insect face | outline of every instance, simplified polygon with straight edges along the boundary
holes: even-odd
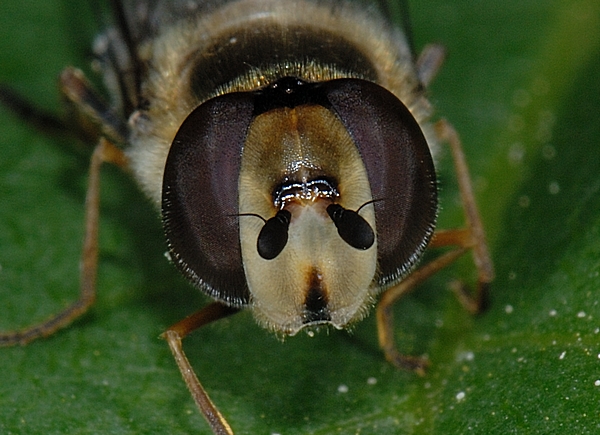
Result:
[[[260,224],[257,220],[245,219],[240,220],[240,238],[245,271],[252,299],[254,311],[260,320],[273,329],[293,334],[306,325],[329,322],[339,329],[361,313],[360,308],[370,305],[369,298],[376,269],[377,253],[376,244],[369,250],[357,250],[342,239],[326,210],[332,202],[341,202],[349,208],[357,208],[371,197],[367,174],[354,143],[341,123],[330,111],[319,105],[306,105],[293,108],[275,109],[256,118],[250,128],[243,153],[239,184],[240,212],[254,212],[266,216],[273,216],[279,208],[290,212],[289,240],[280,254],[272,260],[263,259],[255,247]],[[371,226],[375,226],[375,217],[372,209],[364,213]],[[288,193],[280,199],[264,193],[283,190]]]
[[[171,251],[180,269],[197,285],[217,298],[233,304],[250,306],[258,320],[270,329],[292,335],[305,327],[325,323],[341,328],[362,317],[384,281],[401,275],[410,269],[431,235],[436,212],[436,195],[433,166],[426,142],[411,114],[394,95],[375,84],[357,79],[342,79],[312,84],[297,78],[285,77],[262,89],[218,96],[202,104],[185,120],[176,136],[167,160],[163,190],[163,217]],[[385,241],[380,249],[377,234]],[[374,192],[381,201],[373,202]]]

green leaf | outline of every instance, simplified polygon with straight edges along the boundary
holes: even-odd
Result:
[[[473,279],[472,264],[465,260],[440,273],[396,305],[397,339],[405,353],[428,354],[432,366],[424,378],[400,371],[386,363],[378,349],[374,315],[357,325],[351,334],[334,330],[311,337],[301,334],[281,342],[259,327],[246,312],[204,328],[185,340],[184,347],[202,382],[238,434],[310,434],[599,433],[600,429],[600,126],[600,6],[596,0],[505,1],[493,2],[425,0],[411,5],[417,47],[432,41],[444,43],[450,55],[430,93],[439,115],[449,119],[461,133],[497,270],[490,311],[476,317],[467,315],[446,289],[451,278]],[[0,432],[4,434],[163,433],[210,433],[195,408],[165,343],[157,337],[166,327],[207,303],[163,258],[164,247],[159,217],[128,177],[114,168],[103,169],[99,298],[89,314],[53,336],[24,347],[0,348]],[[40,135],[4,109],[0,109],[0,330],[14,329],[45,319],[77,296],[88,150],[74,152],[70,140]],[[0,19],[0,82],[7,83],[48,110],[60,111],[55,77],[66,64],[89,68],[89,46],[97,28],[88,9],[75,2],[5,1]],[[440,160],[441,227],[461,226],[462,216],[448,153]]]

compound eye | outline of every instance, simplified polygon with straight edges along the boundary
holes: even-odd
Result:
[[[367,171],[372,197],[386,200],[374,204],[377,238],[379,285],[388,286],[407,274],[416,263],[433,234],[437,212],[437,194],[435,170],[427,142],[415,117],[397,97],[377,84],[357,79],[339,79],[323,83],[321,88],[332,110],[339,118],[354,141]],[[368,234],[357,213],[345,209],[340,217],[334,220],[342,238],[352,246],[367,245],[358,241],[358,237]]]
[[[260,232],[257,241],[257,250],[259,254],[263,259],[270,260],[274,259],[279,255],[286,245],[288,240],[288,233],[291,217],[291,213],[286,210],[281,210],[273,217],[268,219]]]
[[[253,118],[254,105],[252,96],[247,93],[231,93],[211,99],[197,107],[182,123],[171,146],[165,167],[163,179],[162,206],[163,225],[171,257],[178,268],[193,284],[214,298],[235,306],[246,305],[249,301],[249,292],[244,274],[239,237],[238,184],[242,151],[248,128]]]
[[[369,249],[373,244],[375,240],[374,232],[368,222],[355,211],[343,208],[340,204],[330,204],[327,208],[327,212],[333,221],[341,238],[352,247],[361,250]]]

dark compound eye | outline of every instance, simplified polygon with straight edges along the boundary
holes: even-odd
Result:
[[[275,216],[267,220],[259,234],[257,241],[257,249],[260,256],[266,260],[270,260],[276,258],[284,248],[288,240],[288,233],[291,217],[291,213],[286,210],[279,210]]]
[[[319,85],[333,111],[339,118],[356,144],[368,174],[372,197],[386,200],[374,204],[377,235],[379,285],[386,286],[406,275],[417,262],[433,233],[437,212],[437,193],[435,171],[428,145],[418,123],[405,105],[394,95],[377,84],[357,79],[341,79],[329,81]]]
[[[343,208],[340,204],[330,204],[327,208],[327,212],[333,221],[338,230],[340,237],[351,246],[362,251],[368,249],[373,245],[375,238],[373,230],[367,221],[355,211]]]
[[[191,112],[179,128],[169,152],[164,172],[162,206],[163,224],[171,255],[175,264],[188,279],[212,297],[236,306],[247,304],[249,300],[249,293],[244,273],[239,239],[238,184],[242,151],[248,127],[251,123],[254,107],[252,94],[246,93],[233,93],[217,97],[206,102]]]

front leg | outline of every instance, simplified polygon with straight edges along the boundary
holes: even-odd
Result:
[[[214,404],[201,384],[183,350],[181,340],[191,332],[205,325],[238,312],[239,309],[229,307],[218,302],[213,302],[197,312],[170,327],[161,335],[167,341],[186,384],[198,408],[216,435],[233,435],[233,431],[227,421]]]
[[[98,257],[98,235],[100,184],[100,170],[103,163],[112,163],[122,167],[127,167],[127,159],[121,150],[105,139],[101,138],[92,155],[90,163],[89,180],[85,205],[85,231],[83,249],[80,262],[80,293],[79,298],[64,309],[42,322],[17,331],[0,333],[0,346],[24,345],[38,338],[51,335],[58,330],[65,327],[82,315],[93,305],[96,297],[96,281]]]
[[[452,263],[469,250],[473,251],[474,263],[478,273],[477,285],[473,294],[459,281],[453,282],[452,287],[462,305],[470,312],[475,314],[480,312],[487,307],[489,285],[494,277],[493,265],[486,242],[483,227],[476,204],[466,161],[458,135],[452,126],[444,119],[434,125],[439,138],[450,145],[451,149],[463,207],[465,214],[465,228],[437,231],[429,245],[432,248],[453,246],[453,249],[414,271],[396,286],[390,288],[383,293],[377,308],[377,322],[379,343],[388,361],[400,368],[411,370],[423,375],[428,361],[419,358],[403,355],[396,349],[394,338],[393,318],[392,309],[395,302],[433,274]]]

